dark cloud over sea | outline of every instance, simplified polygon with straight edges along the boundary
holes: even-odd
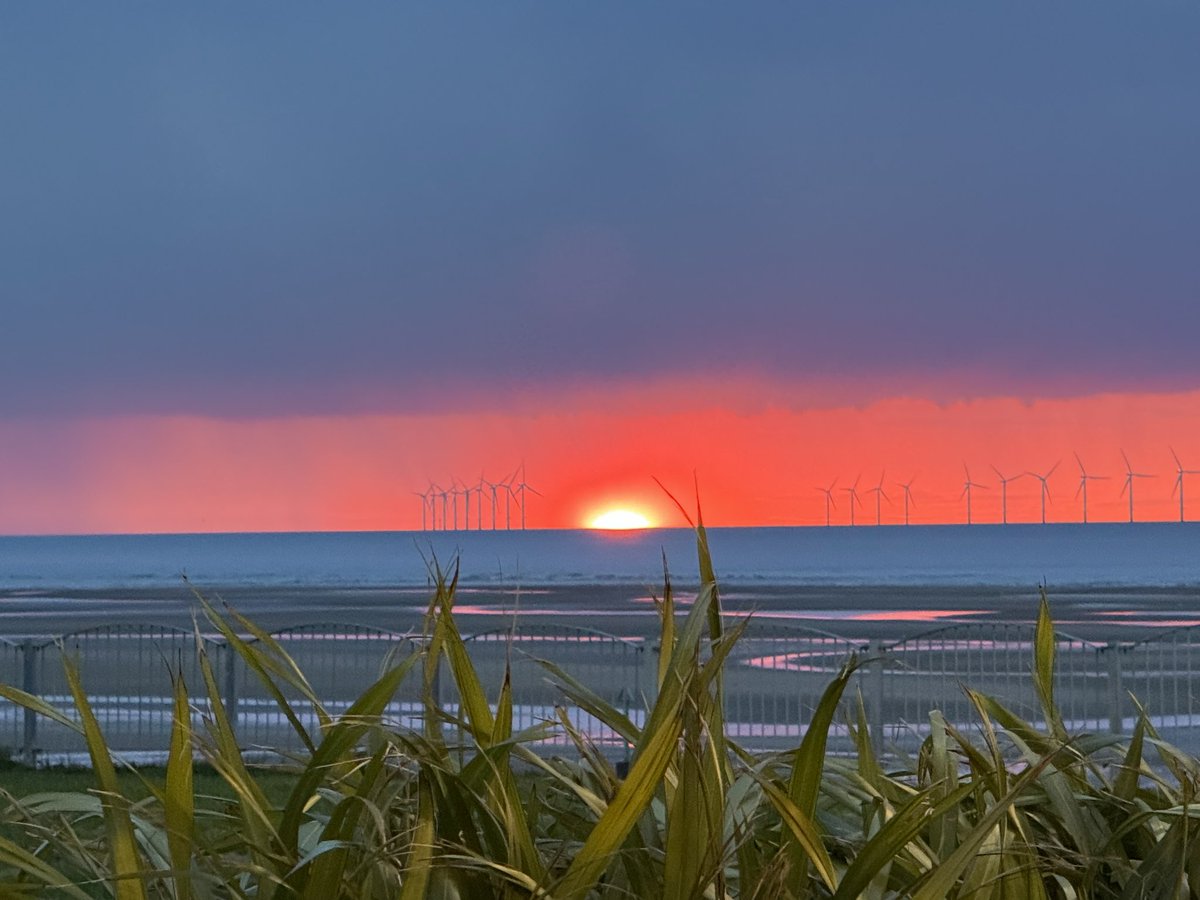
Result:
[[[727,372],[791,380],[850,378],[897,391],[914,384],[978,394],[1193,388],[1200,385],[1200,261],[1199,5],[1100,3],[978,5],[953,3],[737,6],[439,4],[419,9],[390,4],[161,7],[8,6],[0,15],[0,294],[3,312],[0,415],[198,412],[223,415],[449,408],[515,388]]]

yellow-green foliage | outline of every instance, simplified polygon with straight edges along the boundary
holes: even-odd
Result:
[[[634,747],[625,778],[575,730],[567,716],[514,734],[509,677],[491,695],[480,681],[454,620],[455,577],[440,578],[429,611],[424,649],[389,666],[343,715],[329,714],[286,652],[246,619],[208,609],[211,620],[263,683],[308,750],[289,772],[284,797],[244,762],[207,660],[202,657],[203,685],[175,680],[175,719],[168,765],[161,779],[137,772],[118,777],[74,669],[67,669],[78,716],[69,717],[10,687],[0,694],[78,730],[86,740],[95,772],[93,790],[3,795],[0,825],[0,896],[204,898],[562,898],[859,898],[1196,897],[1200,882],[1200,817],[1195,802],[1200,763],[1160,741],[1144,716],[1125,745],[1111,736],[1067,734],[1051,694],[1054,644],[1045,600],[1039,617],[1033,677],[1044,707],[1046,727],[1030,725],[989,697],[972,694],[981,736],[966,736],[931,709],[929,735],[915,760],[899,762],[874,755],[860,698],[851,728],[857,755],[833,759],[825,741],[855,663],[831,682],[801,743],[789,753],[755,756],[724,736],[722,666],[745,626],[723,627],[717,586],[702,525],[697,530],[702,587],[686,618],[677,623],[669,579],[664,587],[658,690],[641,727],[560,669],[545,665],[567,703],[588,710]],[[402,729],[384,718],[386,707],[405,679],[423,679],[426,720],[421,730]],[[529,744],[558,729],[578,751],[572,761],[543,758]],[[445,664],[462,701],[453,716],[434,701],[436,674]],[[221,800],[205,796],[192,769],[198,757],[222,781]],[[286,697],[299,695],[315,706],[320,729],[310,733]],[[189,690],[206,695],[207,726],[198,733],[191,726]],[[128,791],[129,777],[144,779],[143,790]]]

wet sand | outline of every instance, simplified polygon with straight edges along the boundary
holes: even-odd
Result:
[[[1037,615],[1037,586],[888,585],[818,586],[731,584],[722,588],[722,603],[727,614],[752,614],[785,627],[817,628],[852,639],[900,638],[947,624],[969,621],[1029,622]],[[658,629],[652,595],[662,587],[611,583],[599,585],[541,585],[515,590],[499,587],[463,587],[457,594],[456,608],[464,633],[505,627],[515,609],[525,622],[571,624],[631,637],[654,635]],[[188,628],[201,606],[190,588],[182,584],[177,587],[0,591],[0,635],[9,638],[54,635],[101,625],[170,625]],[[419,632],[431,592],[427,587],[261,586],[227,585],[200,588],[209,600],[226,602],[268,629],[315,623],[368,625],[403,632]],[[1200,589],[1168,587],[1083,587],[1051,589],[1052,614],[1061,630],[1092,640],[1129,639],[1155,628],[1200,624]],[[696,588],[681,585],[675,590],[683,609]]]

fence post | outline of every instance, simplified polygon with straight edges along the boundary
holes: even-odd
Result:
[[[239,701],[237,692],[236,673],[237,652],[226,641],[220,645],[224,651],[223,693],[227,716],[231,727],[236,734],[239,723]]]
[[[884,663],[885,652],[882,640],[875,638],[870,645],[871,660],[870,667],[872,687],[871,691],[870,710],[875,751],[877,755],[882,755],[884,748]]]
[[[1109,642],[1104,649],[1108,656],[1109,714],[1109,731],[1115,734],[1119,734],[1123,732],[1122,695],[1121,646],[1116,642]]]
[[[37,649],[32,639],[26,638],[21,645],[22,661],[23,665],[22,676],[22,688],[27,694],[36,696],[38,691],[37,680]],[[37,742],[37,714],[27,706],[23,712],[23,731],[22,754],[25,765],[36,766]]]
[[[443,711],[442,692],[441,688],[442,682],[442,670],[443,660],[439,658],[433,672],[431,688],[434,703],[439,713]]]

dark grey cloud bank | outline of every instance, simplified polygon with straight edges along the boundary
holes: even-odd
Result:
[[[867,377],[891,389],[950,378],[952,390],[1042,392],[1200,386],[1200,241],[1200,4],[1169,3],[853,4],[643,8],[643,4],[476,4],[316,6],[223,4],[188,8],[10,4],[0,14],[0,301],[3,311],[0,414],[189,411],[222,414],[454,407],[459,393],[646,375],[733,371],[789,377]]]

